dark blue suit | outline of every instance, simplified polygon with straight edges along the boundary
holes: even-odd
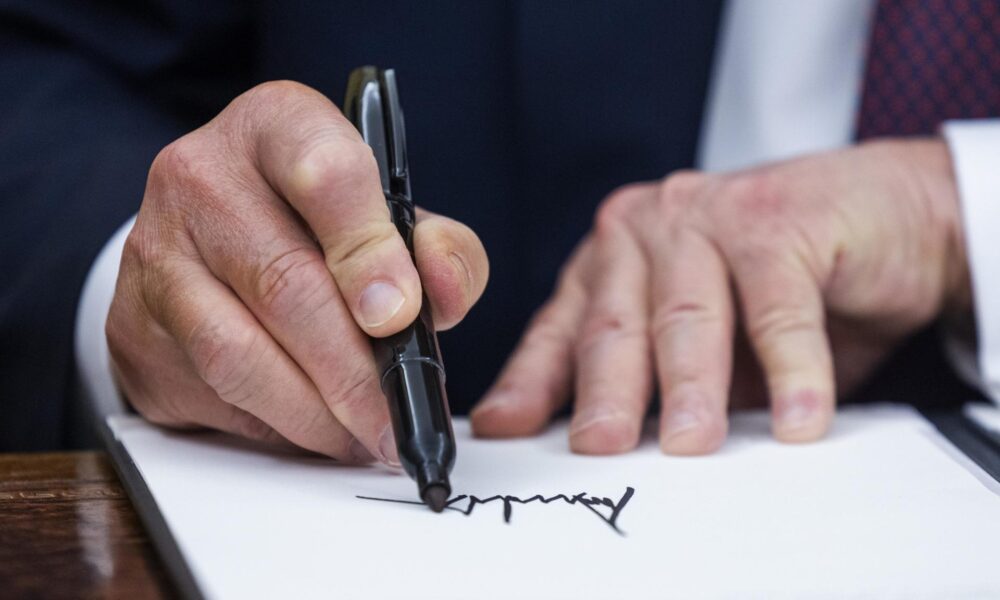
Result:
[[[286,78],[310,84],[340,103],[347,74],[355,65],[370,64],[397,68],[406,116],[416,202],[469,224],[481,236],[491,260],[491,282],[481,303],[462,326],[441,336],[454,410],[466,410],[491,381],[531,313],[549,293],[557,269],[589,224],[596,204],[614,187],[692,165],[720,14],[720,0],[606,2],[461,0],[422,2],[366,0],[362,2],[199,0],[127,2],[0,0],[0,228],[0,450],[54,447],[65,443],[73,422],[72,329],[79,289],[94,257],[114,229],[139,208],[147,168],[159,148],[214,116],[235,95],[261,81]]]
[[[0,207],[0,449],[53,447],[64,442],[72,418],[72,329],[79,290],[93,258],[113,230],[139,208],[148,165],[159,148],[210,118],[238,93],[261,81],[285,78],[305,82],[341,102],[348,71],[364,63],[397,68],[407,121],[416,202],[465,222],[479,232],[491,259],[491,281],[482,302],[462,326],[441,336],[454,409],[464,411],[488,385],[532,312],[550,291],[557,268],[589,225],[596,203],[614,187],[631,181],[656,178],[692,163],[717,28],[719,2],[474,1],[396,2],[217,1],[103,2],[0,1]]]

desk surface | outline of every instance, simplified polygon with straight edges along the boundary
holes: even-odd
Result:
[[[174,596],[165,572],[106,455],[102,451],[40,454],[0,454],[0,587],[8,597],[62,597],[169,598]]]

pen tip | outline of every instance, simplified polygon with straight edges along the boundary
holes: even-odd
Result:
[[[449,491],[446,486],[438,484],[433,484],[426,487],[422,493],[422,498],[425,503],[429,507],[435,512],[442,512],[446,505],[449,495]]]

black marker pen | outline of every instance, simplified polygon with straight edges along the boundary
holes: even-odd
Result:
[[[444,384],[445,374],[433,325],[430,306],[425,294],[419,316],[413,323],[395,335],[372,339],[383,392],[388,400],[393,429],[402,465],[409,476],[417,481],[420,497],[435,512],[443,511],[451,492],[448,476],[455,462],[455,443]],[[412,255],[415,217],[406,156],[404,124],[393,70],[366,66],[354,70],[349,77],[344,112],[358,129],[366,143],[372,148],[378,163],[383,189],[393,221]]]

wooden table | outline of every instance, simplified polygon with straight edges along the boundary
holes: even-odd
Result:
[[[100,451],[38,454],[0,454],[0,598],[172,598],[176,596],[163,568],[105,453]]]

